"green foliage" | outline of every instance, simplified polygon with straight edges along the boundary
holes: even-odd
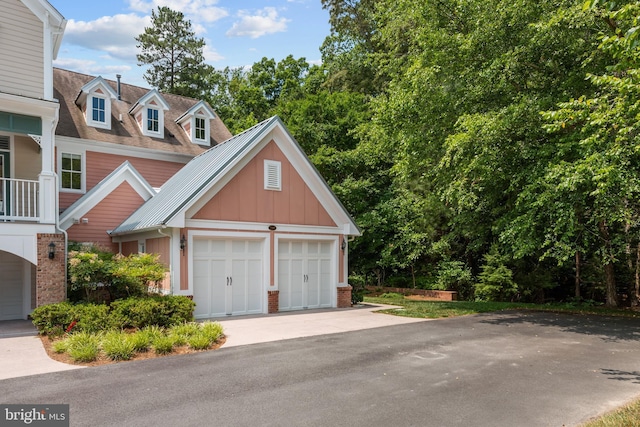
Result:
[[[163,327],[174,325],[193,320],[193,311],[195,307],[195,303],[188,298],[181,296],[166,295],[168,296],[154,296],[142,298],[130,298],[123,300],[114,301],[111,305],[111,315],[113,324],[121,328],[142,328],[152,325],[157,325]]]
[[[189,347],[195,350],[205,350],[210,347],[212,343],[209,337],[200,332],[200,333],[190,336],[187,340]]]
[[[131,334],[127,334],[125,339],[127,339],[132,347],[134,352],[138,352],[143,353],[148,351],[151,345],[152,340],[150,334],[143,330],[139,330]]]
[[[32,314],[33,322],[40,334],[49,335],[60,335],[65,332],[84,332],[91,333],[113,329],[134,328],[144,328],[148,326],[155,326],[162,327],[182,324],[193,320],[193,311],[195,304],[188,297],[168,295],[142,298],[132,298],[115,301],[109,306],[105,304],[83,303],[74,305],[67,302],[46,305],[36,308]]]
[[[142,253],[134,254],[128,256],[116,255],[110,252],[101,250],[95,247],[91,247],[76,251],[70,251],[68,257],[69,295],[72,300],[99,301],[112,300],[134,296],[141,296],[147,294],[157,282],[163,279],[165,268],[159,261],[158,255]]]
[[[471,270],[462,262],[458,261],[443,261],[438,264],[438,267],[436,273],[436,285],[435,289],[442,290],[449,290],[458,291],[460,299],[465,299],[469,296],[473,283],[473,278]]]
[[[101,349],[108,358],[112,360],[128,360],[132,358],[136,350],[133,341],[129,339],[128,334],[120,331],[110,331],[103,335],[100,344]]]
[[[222,325],[218,322],[204,321],[206,322],[201,323],[200,326],[202,333],[208,338],[211,343],[218,341],[223,335],[223,329]]]
[[[100,336],[86,332],[79,332],[74,334],[73,334],[66,338],[67,342],[66,348],[69,355],[74,361],[81,362],[91,362],[97,359],[100,349]]]
[[[513,272],[506,266],[507,258],[499,254],[495,248],[484,256],[485,263],[482,267],[482,270],[478,277],[479,281],[475,285],[475,298],[479,301],[505,301],[512,300],[518,296],[518,286],[513,279]]]
[[[174,338],[170,336],[160,336],[155,338],[152,342],[152,346],[156,354],[165,354],[173,352],[174,342]]]
[[[31,312],[31,318],[33,323],[38,330],[39,333],[43,335],[56,336],[62,335],[74,319],[73,305],[68,302],[61,302],[63,303],[49,304],[38,307]]]
[[[142,51],[137,55],[138,65],[150,65],[144,76],[149,84],[163,92],[198,97],[203,93],[207,69],[204,63],[203,51],[205,43],[203,39],[195,37],[190,21],[186,20],[182,12],[172,10],[168,7],[160,6],[157,11],[153,10],[151,14],[151,27],[144,27],[144,32],[134,39],[138,42],[137,47]]]

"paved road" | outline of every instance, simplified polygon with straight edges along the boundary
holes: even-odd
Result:
[[[490,426],[572,426],[640,395],[640,321],[542,313],[505,312],[394,326],[352,332],[221,349],[217,351],[18,378],[0,381],[0,403],[70,403],[72,426]]]

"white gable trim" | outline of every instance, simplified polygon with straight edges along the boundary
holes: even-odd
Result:
[[[219,178],[214,180],[188,203],[184,208],[168,221],[167,225],[173,227],[184,227],[187,220],[197,213],[207,203],[249,163],[270,141],[274,141],[304,181],[335,223],[345,234],[359,236],[360,232],[354,222],[294,139],[290,135],[279,120],[275,120],[271,126],[263,132],[260,140],[255,142],[252,148],[222,171]]]
[[[85,215],[99,203],[119,187],[122,183],[127,182],[140,196],[145,202],[157,193],[128,161],[127,160],[99,183],[90,191],[68,208],[64,212],[60,217],[60,227],[64,230],[68,230],[74,223],[74,219],[79,219]]]

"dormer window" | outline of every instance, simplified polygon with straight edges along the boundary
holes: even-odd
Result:
[[[92,96],[92,119],[94,122],[103,123],[103,125],[106,121],[106,111],[105,107],[106,103],[104,98],[96,96]]]
[[[148,93],[135,103],[133,107],[129,111],[134,117],[140,128],[143,135],[158,138],[164,138],[164,112],[169,110],[169,106],[158,91],[155,89]]]
[[[87,125],[98,128],[107,129],[111,129],[111,101],[117,99],[117,94],[105,80],[101,77],[97,77],[82,87],[80,92],[76,100],[76,104],[82,109]]]
[[[196,144],[210,146],[211,120],[215,118],[215,115],[209,106],[204,101],[200,101],[191,108],[176,120],[188,136],[192,143]]]
[[[207,130],[205,118],[196,116],[195,119],[195,139],[199,141],[206,141],[206,130]]]
[[[159,132],[159,112],[157,109],[149,108],[147,110],[147,131],[155,133]]]

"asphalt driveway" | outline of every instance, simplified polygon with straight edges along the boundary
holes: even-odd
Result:
[[[507,312],[454,318],[225,348],[212,352],[126,363],[0,381],[0,395],[3,403],[70,403],[72,426],[178,426],[205,425],[228,426],[261,425],[286,426],[572,426],[640,395],[640,324],[637,320],[524,312]]]

